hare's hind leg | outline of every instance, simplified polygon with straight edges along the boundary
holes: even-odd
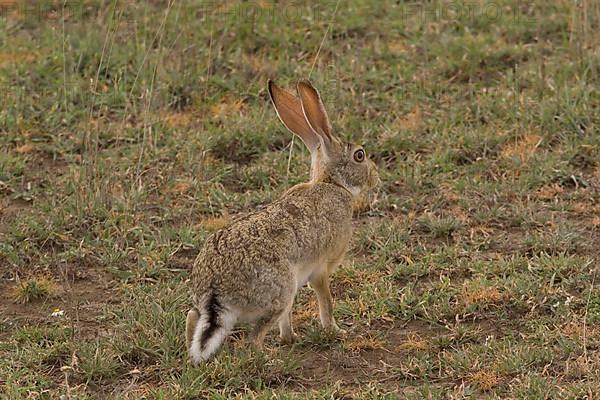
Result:
[[[295,295],[295,286],[290,286],[291,290],[288,295],[284,296],[288,298],[285,298],[276,300],[275,303],[283,305],[284,307],[270,310],[264,314],[256,323],[250,337],[254,343],[258,348],[262,348],[265,336],[277,321],[279,321],[280,333],[283,340],[288,340],[292,341],[294,335],[291,323],[291,311]]]
[[[249,337],[257,348],[261,349],[263,348],[264,340],[265,336],[275,323],[281,316],[282,312],[281,311],[277,313],[270,313],[264,317],[259,319]]]
[[[262,348],[265,336],[277,321],[280,321],[280,329],[282,329],[282,334],[290,336],[293,334],[289,317],[297,289],[296,284],[296,277],[291,264],[287,261],[283,261],[279,264],[266,266],[260,270],[268,270],[268,279],[258,280],[255,290],[262,295],[258,298],[252,308],[261,310],[260,317],[256,320],[254,328],[250,335],[250,338],[258,348]]]
[[[186,321],[186,347],[189,352],[190,348],[195,329],[199,319],[199,314],[196,308],[193,308],[188,311]]]

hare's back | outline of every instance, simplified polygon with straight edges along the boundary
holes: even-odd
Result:
[[[192,284],[196,293],[201,293],[212,289],[238,297],[245,298],[245,302],[251,301],[251,297],[261,293],[278,291],[288,284],[288,280],[293,279],[287,255],[286,244],[288,240],[285,232],[279,232],[279,237],[271,231],[263,233],[250,219],[245,222],[233,224],[229,227],[215,233],[207,239],[196,259],[192,273]]]

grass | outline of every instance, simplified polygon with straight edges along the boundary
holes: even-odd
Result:
[[[187,0],[169,2],[101,3],[87,14],[52,6],[68,18],[63,22],[42,11],[7,8],[0,18],[0,289],[0,398],[78,399],[313,398],[392,399],[396,398],[591,399],[600,396],[600,299],[598,270],[600,159],[598,34],[600,10],[592,1],[510,2],[398,3],[364,0],[336,3],[284,2],[228,2],[222,6]],[[288,87],[308,76],[321,90],[337,132],[345,139],[361,142],[378,165],[382,181],[374,202],[358,202],[351,252],[332,282],[337,323],[349,333],[342,339],[320,328],[316,299],[309,287],[300,290],[293,314],[299,341],[292,346],[279,346],[274,333],[268,336],[265,353],[245,346],[245,329],[238,329],[212,363],[194,368],[187,363],[183,333],[185,314],[189,306],[187,280],[195,256],[208,234],[228,224],[232,217],[266,204],[308,176],[309,152],[281,126],[269,104],[265,86],[269,77]]]
[[[56,291],[56,284],[46,278],[32,278],[25,281],[20,281],[13,289],[13,297],[16,302],[27,303],[53,296]]]

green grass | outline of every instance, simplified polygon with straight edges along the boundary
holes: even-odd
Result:
[[[369,0],[334,2],[231,2],[220,8],[198,1],[120,3],[100,2],[93,15],[70,14],[64,22],[11,10],[0,18],[0,272],[0,398],[259,399],[357,398],[590,399],[600,396],[600,279],[597,275],[600,220],[600,114],[598,37],[600,10],[593,1],[535,1],[532,7],[516,2],[394,3]],[[185,354],[183,330],[189,302],[187,281],[193,260],[206,237],[236,215],[269,203],[291,186],[308,178],[309,152],[282,127],[268,101],[265,82],[271,77],[287,87],[308,76],[321,90],[337,133],[345,139],[361,142],[379,166],[382,182],[373,205],[357,211],[351,251],[332,281],[337,322],[349,333],[343,339],[320,328],[316,299],[310,288],[300,290],[294,311],[298,343],[280,347],[274,333],[268,336],[265,352],[247,347],[242,326],[210,364],[190,367]],[[64,310],[64,316],[51,316],[55,308]],[[447,7],[464,7],[457,16]],[[313,67],[324,34],[326,39]]]

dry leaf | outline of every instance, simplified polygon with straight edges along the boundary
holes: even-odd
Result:
[[[18,154],[25,154],[34,152],[36,149],[36,147],[32,144],[27,143],[27,144],[22,145],[17,147],[15,150]]]

